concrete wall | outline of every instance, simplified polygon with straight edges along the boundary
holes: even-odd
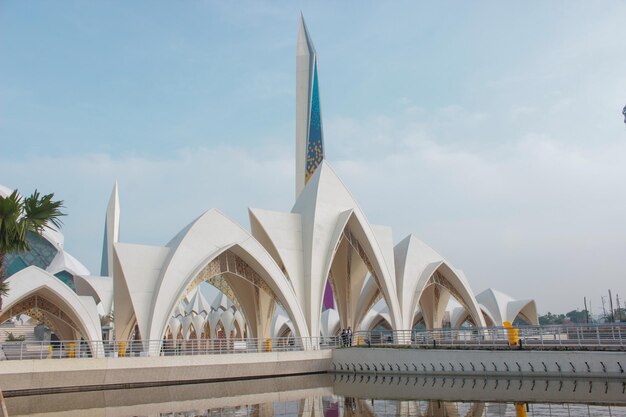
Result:
[[[487,375],[492,376],[501,375],[530,376],[605,377],[626,378],[626,352],[542,351],[528,351],[512,350],[508,351],[412,349],[376,348],[349,348],[334,350],[331,371],[348,371],[362,373],[400,373],[446,375]]]
[[[346,349],[316,351],[159,357],[76,359],[2,361],[0,368],[0,386],[8,397],[36,393],[98,389],[104,387],[115,388],[173,384],[189,382],[241,379],[326,372],[341,372],[404,375],[436,375],[489,376],[546,378],[563,376],[573,378],[626,378],[626,352],[620,352],[486,351],[384,348],[350,348]]]
[[[332,350],[243,354],[205,355],[194,356],[79,359],[3,361],[0,367],[0,385],[6,396],[35,391],[44,392],[78,389],[96,389],[103,386],[137,386],[155,384],[180,383],[186,381],[208,381],[213,380],[288,375],[318,372],[325,372],[329,369],[332,356]]]
[[[157,416],[178,413],[187,413],[191,410],[203,410],[227,407],[234,407],[246,404],[261,404],[282,401],[297,401],[314,397],[333,396],[331,376],[325,374],[255,380],[154,387],[69,393],[14,397],[6,399],[10,416],[82,417],[87,416],[117,417],[136,416]]]

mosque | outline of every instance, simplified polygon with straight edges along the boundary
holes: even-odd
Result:
[[[299,22],[296,63],[296,126],[295,201],[290,211],[279,212],[249,207],[249,230],[214,208],[202,213],[162,247],[126,243],[119,240],[120,202],[116,183],[105,215],[104,238],[100,275],[94,275],[64,249],[64,236],[56,230],[46,230],[42,236],[29,235],[30,251],[6,256],[9,292],[0,315],[0,329],[20,317],[21,322],[43,325],[59,340],[84,340],[91,344],[102,340],[143,341],[334,336],[343,328],[358,330],[386,329],[393,330],[499,326],[516,321],[539,324],[534,300],[517,300],[492,288],[475,295],[465,274],[414,234],[397,241],[390,226],[370,224],[365,214],[326,159],[318,78],[318,57],[302,16]],[[11,189],[0,186],[0,195],[9,195]]]

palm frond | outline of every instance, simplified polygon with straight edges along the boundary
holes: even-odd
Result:
[[[41,196],[39,192],[35,190],[32,195],[24,199],[24,219],[27,229],[40,234],[46,228],[52,229],[52,225],[57,229],[61,227],[62,223],[61,217],[67,215],[62,212],[63,204],[62,200],[57,201],[53,200],[54,194],[52,193]]]
[[[26,229],[23,223],[24,201],[17,191],[6,197],[0,197],[0,252],[10,252],[24,250],[28,247],[26,240]]]

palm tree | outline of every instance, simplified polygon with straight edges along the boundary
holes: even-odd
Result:
[[[27,236],[28,232],[41,235],[45,229],[60,228],[62,222],[60,218],[66,214],[61,211],[64,201],[55,201],[53,193],[41,196],[36,189],[30,197],[22,198],[16,190],[7,197],[0,196],[0,311],[2,307],[2,297],[7,295],[9,288],[5,281],[4,260],[6,254],[29,250]]]

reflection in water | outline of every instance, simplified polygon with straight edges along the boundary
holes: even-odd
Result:
[[[172,413],[160,413],[159,417],[183,417],[238,416],[263,417],[267,416],[286,417],[314,416],[327,417],[474,417],[497,417],[566,416],[570,417],[595,416],[626,416],[626,408],[619,406],[607,406],[575,404],[534,404],[488,403],[478,402],[474,403],[431,401],[366,400],[348,397],[343,399],[335,398],[321,399],[325,407],[317,414],[314,408],[301,407],[302,402],[293,402],[253,405],[208,410],[203,412],[195,411]]]
[[[338,375],[320,375],[133,389],[85,392],[8,398],[9,416],[37,415],[43,417],[103,416],[120,417],[140,416],[151,417],[207,417],[211,416],[292,417],[486,417],[559,416],[579,417],[586,416],[626,416],[626,380],[570,379],[498,379],[413,376]]]

